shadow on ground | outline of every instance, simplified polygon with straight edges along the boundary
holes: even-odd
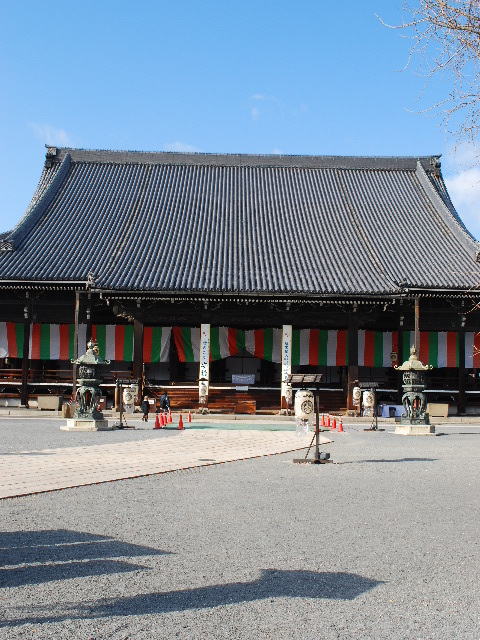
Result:
[[[12,587],[73,578],[127,572],[145,568],[144,566],[125,561],[128,559],[142,556],[163,555],[170,553],[162,550],[124,542],[110,537],[67,530],[48,530],[44,531],[24,531],[0,533],[0,587]]]
[[[57,605],[53,607],[38,607],[37,613],[29,607],[29,616],[3,622],[0,626],[15,626],[28,623],[36,624],[56,622],[68,619],[87,619],[135,615],[156,614],[217,607],[274,598],[297,598],[351,600],[383,583],[382,582],[350,573],[336,573],[301,571],[264,570],[260,578],[252,582],[215,585],[183,590],[146,594],[123,598],[107,599],[96,602]]]
[[[414,458],[410,458],[388,459],[368,459],[347,461],[338,463],[343,465],[346,464],[352,464],[375,463],[392,463],[415,462],[434,462],[439,460],[435,458]]]

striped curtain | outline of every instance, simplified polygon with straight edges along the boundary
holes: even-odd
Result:
[[[330,366],[348,366],[347,331],[332,331],[313,329],[294,329],[292,335],[292,365]],[[246,350],[256,356],[274,362],[281,362],[281,348],[282,330],[275,328],[248,331],[223,327],[211,327],[211,360],[218,360]],[[169,345],[172,331],[180,362],[199,362],[200,338],[200,328],[172,327],[144,327],[143,362],[167,362],[169,357]],[[41,324],[35,323],[31,325],[29,344],[30,358],[36,360],[69,360],[73,358],[74,324]],[[459,361],[458,333],[454,332],[420,332],[419,358],[423,362],[437,368],[458,367]],[[102,359],[119,360],[129,362],[133,361],[133,325],[92,325],[92,336],[97,342]],[[398,332],[378,332],[360,330],[358,336],[358,362],[360,366],[377,367],[391,367],[390,352],[398,352]],[[22,358],[24,329],[23,323],[0,322],[0,358]],[[480,368],[480,332],[465,332],[465,365],[467,369]],[[415,333],[406,331],[403,334],[403,353],[398,355],[398,363],[408,360]],[[86,325],[79,325],[78,354],[86,352]]]
[[[382,332],[359,330],[358,335],[358,365],[367,367],[384,368],[391,367],[397,363],[391,361],[391,352],[398,354],[398,332]]]
[[[37,324],[31,324],[29,346],[30,360],[73,360],[74,348],[74,324]],[[99,354],[102,359],[133,362],[133,325],[92,325],[92,335],[87,338],[93,338],[99,348]],[[168,362],[171,327],[144,327],[144,362]],[[23,323],[0,323],[0,357],[23,358]],[[82,323],[79,327],[78,350],[79,355],[85,353],[87,345],[86,325]]]
[[[216,360],[235,355],[245,349],[256,357],[277,363],[281,363],[281,351],[282,329],[273,328],[247,331],[222,327],[210,327],[210,360]],[[200,328],[172,327],[175,344],[180,362],[199,362],[200,354]]]
[[[31,325],[29,348],[30,359],[35,360],[68,360],[73,358],[74,348],[74,324],[37,324],[35,323]]]
[[[79,325],[78,353],[82,354],[86,352],[87,339],[93,338],[99,349],[99,356],[103,359],[129,362],[133,362],[133,325],[92,325],[92,336],[86,336],[86,325]]]
[[[180,362],[200,362],[200,328],[179,327],[175,326],[172,329],[178,356]]]
[[[281,363],[282,329],[272,328],[257,330],[249,330],[245,332],[245,349],[256,357],[272,362]]]
[[[466,344],[465,345],[465,368],[480,368],[480,332],[472,333],[474,332],[466,332],[465,337]]]
[[[246,349],[246,333],[244,330],[222,327],[211,327],[210,332],[210,357],[211,361],[216,361],[228,357],[233,356]]]
[[[13,358],[23,358],[24,334],[24,327],[23,323],[0,322],[0,357],[4,358],[8,357]]]
[[[143,362],[148,363],[168,362],[169,358],[170,341],[171,333],[171,327],[144,327],[143,342]]]
[[[345,330],[330,330],[308,329],[293,329],[292,336],[292,365],[331,366],[348,366],[348,355],[347,344],[348,332]]]
[[[450,367],[454,368],[459,366],[459,357],[458,336],[457,332],[426,332],[420,331],[419,340],[419,353],[417,354],[420,361],[425,364],[431,365],[435,368],[441,368]],[[403,334],[403,357],[402,362],[406,360],[410,357],[410,349],[415,341],[415,333],[406,331]],[[473,363],[473,340],[469,348],[467,336],[470,334],[466,334],[465,367],[470,368],[476,365]]]

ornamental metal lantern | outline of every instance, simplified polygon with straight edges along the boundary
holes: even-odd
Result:
[[[76,392],[77,407],[74,414],[74,419],[99,420],[103,420],[103,413],[98,409],[98,405],[101,395],[100,385],[101,381],[97,369],[99,365],[110,364],[110,360],[104,360],[99,357],[99,352],[98,347],[91,339],[87,345],[87,350],[85,354],[76,360],[72,360],[72,364],[79,365],[77,383],[79,386]]]
[[[426,396],[423,392],[425,388],[425,371],[432,369],[432,365],[425,365],[418,360],[415,347],[412,346],[410,352],[410,358],[400,366],[394,368],[403,372],[403,384],[402,386],[404,393],[402,397],[402,402],[405,411],[401,419],[402,424],[421,424],[425,425],[429,424],[429,417],[426,413],[427,400]]]

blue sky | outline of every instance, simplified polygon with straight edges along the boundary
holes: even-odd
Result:
[[[342,155],[419,155],[442,154],[442,169],[454,203],[470,231],[480,239],[480,216],[476,211],[480,196],[480,169],[465,167],[469,154],[463,149],[455,157],[439,123],[420,111],[439,97],[446,87],[432,85],[418,104],[424,81],[410,70],[400,72],[408,60],[409,41],[398,32],[382,26],[375,13],[391,24],[400,22],[402,0],[345,0],[341,2],[302,0],[187,0],[174,2],[159,0],[103,0],[59,3],[28,0],[3,0],[0,9],[0,60],[2,95],[0,103],[1,158],[0,183],[0,231],[11,229],[24,213],[39,179],[45,155],[45,144],[86,148],[142,150],[186,150],[207,152]]]

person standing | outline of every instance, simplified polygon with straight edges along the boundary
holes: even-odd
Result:
[[[168,413],[170,410],[170,403],[167,391],[166,389],[160,399],[160,407],[163,412]]]
[[[149,401],[148,396],[145,396],[142,401],[140,406],[141,408],[142,414],[143,412],[142,421],[148,422],[148,414],[150,409],[150,405]]]

